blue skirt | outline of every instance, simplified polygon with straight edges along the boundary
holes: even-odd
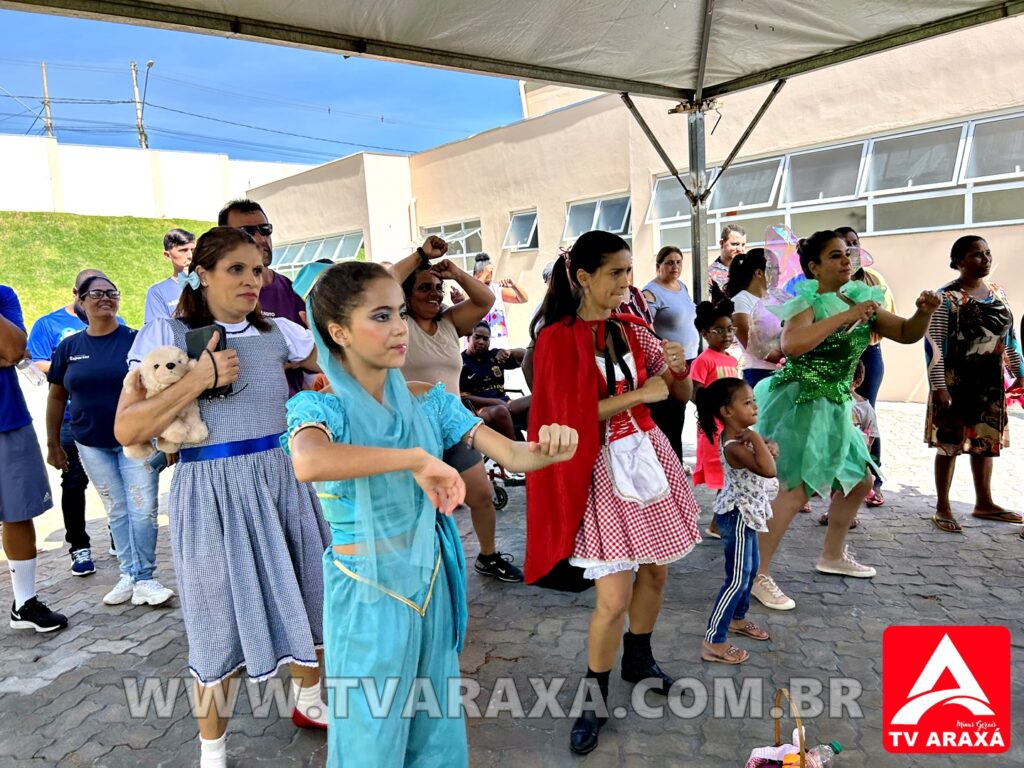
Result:
[[[202,684],[214,684],[242,667],[256,681],[272,676],[281,664],[291,662],[307,666],[317,666],[316,648],[322,646],[323,585],[321,559],[330,539],[313,487],[296,481],[290,461],[279,447],[263,452],[212,460],[181,463],[175,470],[169,502],[171,544],[189,650],[189,670]]]

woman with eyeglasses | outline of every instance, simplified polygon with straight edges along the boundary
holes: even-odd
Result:
[[[122,383],[128,372],[127,356],[138,332],[117,322],[121,294],[112,282],[101,274],[84,279],[78,290],[79,301],[87,317],[87,328],[62,340],[54,352],[48,374],[50,385],[46,416],[48,452],[47,462],[61,471],[67,470],[68,458],[60,442],[61,424],[70,398],[70,428],[86,473],[100,495],[107,513],[120,567],[120,577],[117,583],[102,599],[106,605],[117,605],[131,600],[134,605],[162,605],[175,594],[155,579],[158,495],[158,475],[145,461],[128,458],[114,435],[114,422]]]
[[[463,363],[460,338],[471,334],[475,326],[487,315],[495,299],[490,288],[443,257],[449,245],[442,239],[432,235],[412,254],[394,265],[390,273],[402,286],[407,304],[409,334],[407,356],[401,372],[407,380],[443,384],[447,392],[458,396]],[[483,455],[464,443],[459,443],[444,452],[443,460],[458,471],[466,485],[466,505],[470,507],[473,525],[481,549],[474,563],[475,572],[506,582],[522,582],[522,571],[511,562],[513,556],[497,551],[495,539],[496,515],[490,481],[485,470]],[[444,306],[444,279],[456,282],[467,299],[449,307]]]

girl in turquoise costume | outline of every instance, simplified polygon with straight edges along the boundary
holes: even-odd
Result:
[[[782,592],[770,575],[771,560],[793,516],[814,493],[831,500],[823,552],[816,565],[818,572],[865,578],[873,577],[876,571],[855,561],[844,546],[849,524],[872,485],[868,468],[875,466],[863,439],[852,421],[850,385],[855,368],[873,332],[905,345],[921,340],[940,301],[935,293],[925,290],[916,301],[916,313],[906,320],[882,309],[883,290],[851,279],[851,264],[845,241],[832,231],[821,231],[802,241],[798,249],[802,270],[808,279],[797,286],[795,298],[773,310],[784,322],[781,346],[787,362],[778,372],[757,384],[755,394],[759,410],[759,434],[780,444],[777,465],[780,492],[772,503],[773,517],[759,539],[761,564],[751,593],[768,608],[790,610],[796,603]]]
[[[301,392],[288,402],[288,430],[282,441],[291,454],[296,477],[315,483],[333,539],[324,556],[325,603],[324,608],[325,662],[329,693],[328,764],[331,768],[369,766],[380,768],[467,766],[468,762],[466,731],[461,709],[458,657],[466,628],[465,563],[452,512],[463,500],[466,488],[458,472],[441,461],[442,451],[463,440],[514,471],[532,471],[573,457],[578,442],[575,430],[557,425],[544,426],[536,443],[515,443],[486,428],[440,385],[406,382],[399,370],[405,361],[408,337],[403,290],[383,267],[359,261],[335,265],[310,264],[296,277],[295,289],[305,300],[321,366],[331,385],[331,392]]]

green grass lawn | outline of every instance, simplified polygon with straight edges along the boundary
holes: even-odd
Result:
[[[199,235],[211,227],[214,223],[189,220],[88,216],[54,213],[0,212],[0,283],[13,287],[19,296],[27,327],[39,317],[70,302],[75,277],[80,270],[87,268],[99,269],[110,277],[122,293],[121,315],[131,327],[139,328],[142,324],[146,291],[150,285],[170,275],[170,266],[163,256],[162,238],[170,228],[180,227]]]

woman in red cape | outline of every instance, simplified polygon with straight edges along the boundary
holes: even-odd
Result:
[[[533,400],[530,415],[530,439],[541,425],[552,419],[577,429],[580,444],[573,460],[527,476],[527,582],[568,589],[566,577],[575,574],[575,583],[593,579],[598,597],[589,627],[587,677],[593,680],[598,691],[591,690],[593,705],[573,723],[569,747],[582,755],[597,747],[599,729],[607,719],[608,677],[623,636],[622,678],[632,683],[653,678],[658,682],[651,690],[665,694],[675,681],[660,669],[651,651],[651,637],[661,605],[668,564],[686,555],[700,539],[696,523],[698,510],[683,469],[667,438],[654,426],[646,405],[673,397],[686,401],[692,389],[682,348],[676,343],[659,341],[640,318],[613,313],[627,294],[632,261],[628,244],[616,235],[595,230],[582,235],[555,267],[541,312],[534,322]],[[622,634],[628,614],[629,630]]]

